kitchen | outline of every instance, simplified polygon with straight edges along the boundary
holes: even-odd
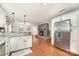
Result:
[[[0,6],[1,7],[0,10],[0,39],[1,37],[0,45],[1,49],[0,50],[2,53],[0,53],[1,56],[39,56],[37,55],[44,56],[58,56],[62,55],[61,56],[65,55],[70,56],[71,53],[71,57],[73,55],[79,55],[79,50],[78,45],[79,47],[78,41],[79,43],[78,37],[79,39],[78,34],[79,25],[78,21],[79,22],[78,18],[79,20],[79,4],[77,3],[49,3],[45,4],[41,3],[26,3],[22,4],[18,3],[1,3]],[[53,50],[56,49],[59,50],[57,53],[56,50]],[[45,43],[47,45],[41,45]],[[58,52],[60,51],[63,51],[62,53]],[[40,49],[44,49],[43,51]],[[46,50],[44,48],[45,46]],[[69,55],[66,54],[68,54],[69,52]],[[72,7],[73,5],[73,9]],[[53,48],[55,49],[51,49]],[[65,54],[63,54],[64,52]],[[52,51],[54,52],[51,52]],[[58,54],[55,54],[56,53]]]

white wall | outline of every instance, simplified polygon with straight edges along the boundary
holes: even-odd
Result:
[[[51,44],[54,45],[54,19],[51,20],[51,26],[50,24],[51,30],[50,29],[51,40]]]
[[[32,34],[33,36],[38,35],[38,25],[33,25],[32,30]]]
[[[51,19],[51,26],[52,24],[51,29],[51,44],[54,45],[54,23],[58,21],[69,19],[71,19],[72,28],[71,26],[72,29],[71,34],[70,46],[70,50],[75,53],[79,54],[79,10],[75,10],[75,11],[68,13],[62,15],[55,18]]]

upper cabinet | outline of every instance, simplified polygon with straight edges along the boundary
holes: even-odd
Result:
[[[52,19],[54,23],[55,22],[62,21],[62,20],[71,19],[72,26],[74,26],[78,27],[79,25],[79,9],[74,11],[73,11],[59,16]]]
[[[4,27],[6,23],[6,14],[4,10],[0,8],[0,27]]]
[[[6,22],[6,15],[5,11],[1,8],[0,9],[0,32],[5,32]]]

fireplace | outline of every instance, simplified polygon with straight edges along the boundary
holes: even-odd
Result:
[[[40,31],[40,36],[43,36],[43,31]]]
[[[38,31],[40,36],[47,37],[49,37],[50,33],[49,35],[49,24],[47,23],[43,23],[45,24],[40,24],[38,27]]]

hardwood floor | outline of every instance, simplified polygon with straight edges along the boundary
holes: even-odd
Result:
[[[32,56],[71,56],[73,55],[66,52],[54,47],[54,46],[51,45],[50,40],[46,40],[34,37],[33,38],[33,43],[32,52],[33,50]]]

